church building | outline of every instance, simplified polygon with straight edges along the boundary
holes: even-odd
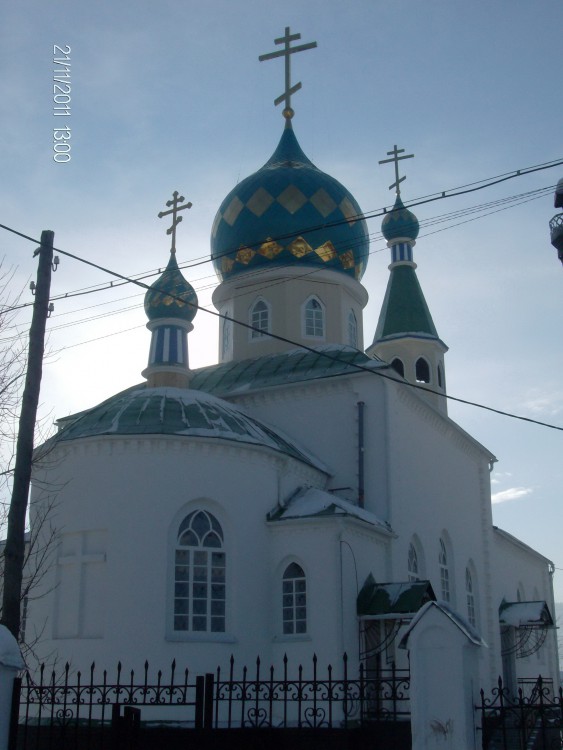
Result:
[[[396,199],[381,225],[391,256],[388,285],[375,332],[364,328],[363,311],[369,295],[361,280],[369,259],[368,227],[350,190],[311,162],[294,133],[291,96],[299,87],[285,83],[282,137],[270,158],[256,172],[237,184],[220,204],[211,231],[211,256],[219,282],[212,299],[220,318],[218,364],[194,370],[189,365],[189,334],[197,323],[197,295],[177,265],[176,230],[184,198],[175,192],[165,213],[171,221],[172,247],[166,270],[145,293],[148,362],[142,382],[85,411],[60,420],[58,433],[36,452],[31,523],[48,504],[57,537],[56,557],[29,602],[25,632],[39,658],[86,670],[91,663],[111,671],[120,660],[126,669],[138,669],[146,661],[164,670],[173,660],[199,674],[227,664],[232,654],[239,663],[280,664],[287,653],[291,662],[339,663],[345,651],[352,663],[378,669],[409,664],[401,638],[423,604],[436,600],[480,642],[479,677],[484,686],[494,685],[500,673],[514,687],[518,678],[559,675],[553,618],[552,564],[539,553],[492,524],[490,478],[495,456],[447,416],[445,345],[439,335],[417,277],[414,250],[420,224],[401,198],[399,168],[403,150],[395,146],[385,161],[394,163]],[[291,48],[288,28],[282,55],[288,67]]]

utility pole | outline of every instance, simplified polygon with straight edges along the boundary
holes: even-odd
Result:
[[[4,556],[4,582],[1,624],[5,625],[19,642],[20,630],[22,577],[25,554],[25,524],[31,475],[34,434],[42,374],[46,322],[49,312],[49,296],[50,292],[54,233],[46,229],[41,235],[41,244],[34,254],[39,254],[35,299],[29,337],[28,364],[20,414],[12,494],[8,518],[8,528]]]

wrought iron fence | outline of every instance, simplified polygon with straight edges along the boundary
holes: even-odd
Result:
[[[224,679],[220,669],[216,671],[214,695],[214,726],[266,727],[271,728],[292,726],[314,728],[331,728],[337,726],[362,725],[371,721],[406,720],[410,719],[409,687],[410,679],[408,670],[393,669],[370,676],[361,663],[357,675],[350,677],[347,656],[343,656],[341,675],[337,677],[331,664],[320,677],[317,656],[312,657],[312,677],[306,679],[303,666],[299,665],[296,673],[291,677],[287,657],[284,657],[281,673],[277,675],[272,665],[263,676],[261,661],[257,658],[254,675],[244,666],[240,679],[235,677],[235,665],[232,656],[228,675]]]
[[[232,656],[226,674],[219,668],[213,673],[194,676],[187,670],[179,672],[175,660],[166,676],[160,670],[152,680],[147,661],[140,677],[118,665],[115,679],[111,680],[106,671],[97,675],[94,663],[87,674],[73,673],[68,664],[60,675],[41,667],[36,677],[27,672],[19,682],[19,714],[16,700],[12,725],[13,737],[10,749],[83,747],[83,736],[88,736],[87,747],[108,747],[108,737],[118,729],[121,706],[141,709],[142,725],[156,724],[198,729],[220,729],[251,728],[352,729],[376,722],[407,721],[409,717],[409,671],[392,669],[376,675],[368,675],[362,665],[351,676],[346,654],[337,670],[330,665],[321,673],[316,655],[308,670],[301,665],[292,670],[286,656],[277,674],[273,666],[264,671],[260,658],[251,671],[246,666],[238,671]]]
[[[481,689],[481,703],[475,707],[480,717],[480,724],[483,736],[482,743],[483,750],[505,750],[534,748],[534,750],[558,750],[563,748],[563,691],[561,687],[555,693],[552,680],[543,680],[540,675],[536,680],[521,681],[516,694],[511,693],[504,685],[501,677],[488,698]]]

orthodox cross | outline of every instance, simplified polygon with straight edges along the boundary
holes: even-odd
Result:
[[[302,86],[301,81],[291,86],[290,55],[292,54],[317,47],[317,43],[313,42],[291,47],[291,42],[301,39],[301,34],[290,34],[290,27],[285,27],[285,36],[274,40],[275,44],[284,44],[284,49],[265,54],[259,56],[259,61],[263,61],[279,57],[285,57],[285,92],[274,100],[275,107],[283,101],[285,102],[283,116],[287,119],[292,119],[294,112],[291,106],[291,95],[298,91]]]
[[[179,195],[178,191],[174,191],[172,200],[167,201],[166,206],[172,208],[167,211],[159,212],[158,217],[161,218],[172,213],[172,226],[167,229],[167,234],[172,234],[172,240],[171,253],[175,255],[176,249],[176,226],[181,222],[183,217],[178,215],[179,211],[187,208],[191,208],[192,203],[188,202],[184,205],[178,205],[186,199],[184,197]]]
[[[396,194],[400,196],[400,183],[406,179],[407,176],[399,177],[399,161],[405,159],[414,157],[414,154],[401,156],[398,155],[404,153],[405,149],[398,149],[396,144],[394,145],[394,149],[386,154],[392,157],[389,159],[379,161],[379,165],[386,163],[394,162],[395,168],[395,182],[389,186],[390,190],[396,187]]]

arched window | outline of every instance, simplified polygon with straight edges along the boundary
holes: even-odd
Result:
[[[303,634],[307,632],[306,589],[306,580],[304,570],[296,563],[291,563],[285,570],[283,574],[282,593],[283,634]]]
[[[394,358],[391,363],[391,367],[402,377],[404,377],[404,365],[401,359],[397,358]]]
[[[438,385],[441,389],[443,386],[443,378],[441,365],[439,364],[437,367],[437,377]]]
[[[476,611],[475,594],[473,578],[469,567],[467,567],[465,573],[466,603],[467,601],[467,614],[469,623],[474,627],[476,626]]]
[[[319,300],[315,297],[311,297],[306,303],[304,307],[304,318],[303,323],[304,335],[308,337],[323,338],[325,334],[324,311],[323,307]]]
[[[351,347],[358,348],[358,329],[356,316],[353,310],[350,309],[348,317],[348,342]]]
[[[412,542],[409,547],[408,556],[408,581],[419,581],[419,565],[417,552],[415,547]]]
[[[223,359],[227,357],[230,351],[231,343],[231,321],[229,320],[223,319],[222,324],[222,355]]]
[[[215,632],[225,632],[226,577],[226,562],[223,547],[224,540],[222,528],[216,518],[206,511],[196,510],[185,517],[179,526],[175,554],[174,625],[174,631]]]
[[[252,328],[250,332],[251,339],[263,338],[266,334],[270,332],[270,309],[266,302],[262,299],[258,299],[250,309],[250,324]]]
[[[419,382],[430,383],[430,368],[427,360],[422,357],[419,357],[416,362],[415,369],[415,373],[416,381]]]
[[[449,602],[451,597],[450,586],[450,574],[448,565],[448,561],[446,549],[446,546],[442,537],[440,540],[439,561],[441,592],[441,596],[444,601]]]

